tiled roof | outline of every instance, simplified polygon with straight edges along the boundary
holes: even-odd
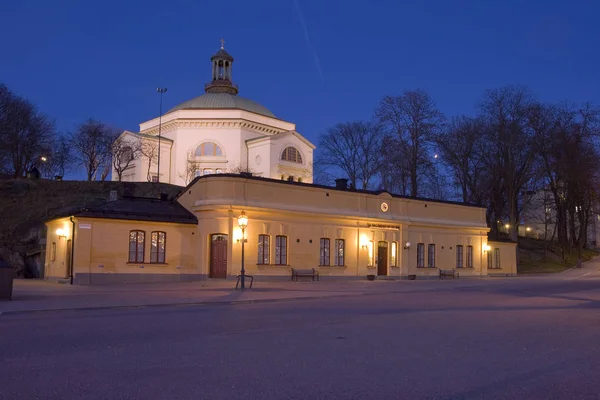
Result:
[[[173,200],[163,200],[156,198],[126,197],[113,201],[105,201],[76,210],[72,208],[59,213],[56,217],[73,215],[79,217],[115,219],[160,222],[167,222],[189,224],[198,224],[196,216],[190,212],[180,204]]]

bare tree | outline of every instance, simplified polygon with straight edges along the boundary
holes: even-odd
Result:
[[[179,173],[179,177],[184,180],[186,186],[197,176],[200,170],[200,163],[196,159],[194,150],[190,149],[187,154],[186,164],[183,172]]]
[[[541,167],[544,173],[545,183],[553,194],[555,215],[555,226],[557,237],[562,249],[563,259],[574,245],[580,252],[587,242],[587,228],[591,213],[595,209],[600,185],[598,144],[600,115],[599,110],[589,105],[585,105],[579,108],[567,105],[557,106],[536,105],[530,123],[536,133],[536,141],[542,160]]]
[[[85,168],[88,181],[94,181],[98,179],[98,174],[100,171],[100,179],[104,180],[108,174],[106,166],[108,165],[110,171],[111,144],[114,138],[113,131],[104,124],[90,118],[88,121],[80,125],[75,132],[70,135],[71,144],[73,148],[75,157],[81,165]]]
[[[72,151],[68,140],[65,136],[61,136],[53,143],[52,147],[47,155],[43,157],[44,162],[41,165],[41,169],[42,175],[48,178],[53,178],[56,176],[64,177],[65,173],[73,166]]]
[[[485,121],[486,131],[484,135],[490,150],[487,160],[488,170],[498,171],[501,175],[503,189],[495,188],[499,190],[504,190],[507,207],[510,228],[509,233],[511,240],[517,241],[521,207],[520,202],[520,195],[530,182],[534,171],[533,168],[537,151],[534,135],[528,124],[528,115],[533,104],[532,97],[526,89],[518,86],[507,86],[499,89],[487,91],[481,104],[481,118]]]
[[[146,139],[142,141],[140,148],[140,153],[141,157],[147,158],[147,180],[152,183],[152,178],[151,171],[153,165],[157,165],[158,155],[158,143],[155,141],[150,139]]]
[[[28,101],[15,95],[4,85],[0,85],[0,143],[0,161],[7,172],[11,172],[16,177],[23,177],[29,169],[39,164],[42,157],[47,156],[50,152],[51,146],[56,134],[54,124],[47,116],[39,112],[35,106]]]
[[[424,90],[416,90],[412,91],[406,91],[403,95],[395,97],[387,96],[382,99],[376,112],[376,116],[387,131],[391,147],[396,151],[391,154],[393,156],[389,163],[405,168],[410,182],[410,195],[416,197],[419,193],[419,180],[431,166],[431,155],[429,150],[435,135],[443,125],[444,118],[429,95]],[[398,165],[397,159],[404,159],[402,163]]]
[[[461,193],[461,201],[483,205],[487,198],[485,193],[484,184],[487,172],[483,167],[482,151],[486,150],[483,135],[485,128],[483,121],[476,118],[461,116],[451,120],[443,133],[436,135],[435,140],[441,161],[447,166],[455,183],[459,186]]]
[[[375,123],[360,121],[345,123],[339,123],[320,136],[320,143],[319,152],[316,163],[332,168],[342,173],[357,187],[368,189],[376,178],[382,166],[381,150],[383,137],[381,129]]]
[[[142,153],[142,143],[140,139],[132,139],[120,134],[112,143],[111,148],[112,167],[117,175],[117,180],[122,182],[123,173],[131,166],[133,162],[141,157]]]

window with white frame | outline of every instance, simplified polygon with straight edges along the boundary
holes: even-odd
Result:
[[[417,267],[420,268],[424,267],[424,243],[418,243],[417,246]]]
[[[150,262],[153,263],[165,263],[166,245],[166,232],[159,231],[151,232],[151,252],[150,257],[151,255]]]
[[[206,142],[197,147],[196,152],[195,150],[195,155],[201,157],[219,157],[223,155],[221,148],[215,143],[211,142]]]
[[[428,267],[430,268],[434,268],[436,265],[436,259],[435,248],[435,244],[429,244],[428,247]]]
[[[329,266],[330,264],[330,239],[328,238],[321,238],[320,241],[320,256],[319,265],[322,266]]]
[[[343,239],[336,239],[335,242],[335,249],[334,262],[336,266],[344,266],[345,264],[345,240]]]
[[[258,258],[257,263],[259,264],[266,265],[270,263],[270,236],[262,234],[258,238]]]
[[[466,267],[469,268],[473,268],[473,246],[469,245],[467,247],[467,252]]]
[[[281,160],[293,162],[302,164],[301,163],[303,162],[302,157],[299,151],[294,147],[287,147],[283,152],[281,158]]]
[[[287,237],[278,235],[276,238],[276,244],[275,265],[287,265]]]
[[[128,262],[144,262],[145,236],[145,232],[138,230],[131,230],[129,236],[129,251]]]
[[[500,250],[499,248],[495,248],[495,268],[499,269],[501,268],[500,259]]]
[[[461,245],[457,245],[456,248],[456,268],[462,268],[463,266],[463,246]]]

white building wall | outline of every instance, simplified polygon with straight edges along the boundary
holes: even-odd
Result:
[[[214,172],[218,169],[222,172],[236,172],[249,168],[253,173],[265,177],[280,179],[282,175],[300,177],[305,182],[312,182],[312,148],[304,142],[288,132],[295,129],[295,124],[242,110],[212,109],[202,110],[180,110],[163,115],[160,127],[162,137],[172,140],[162,144],[160,181],[183,186],[187,185],[194,177],[188,171],[188,154],[194,154],[194,164],[201,172],[208,168]],[[196,148],[205,142],[212,142],[219,146],[223,153],[223,157],[195,157]],[[303,165],[280,161],[282,150],[288,146],[294,146],[302,153]],[[135,162],[135,173],[131,174],[134,181],[147,181],[148,160],[146,156]],[[159,117],[140,124],[140,132],[146,135],[157,136],[159,129]],[[266,142],[245,144],[247,140],[266,137]],[[151,172],[156,174],[156,165],[152,165]]]

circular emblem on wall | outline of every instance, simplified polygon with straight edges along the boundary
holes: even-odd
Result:
[[[383,212],[387,212],[389,207],[388,208],[388,204],[386,202],[382,202],[381,205],[381,209]]]
[[[255,161],[256,165],[260,165],[262,160],[262,157],[259,155],[257,155],[255,159]]]

